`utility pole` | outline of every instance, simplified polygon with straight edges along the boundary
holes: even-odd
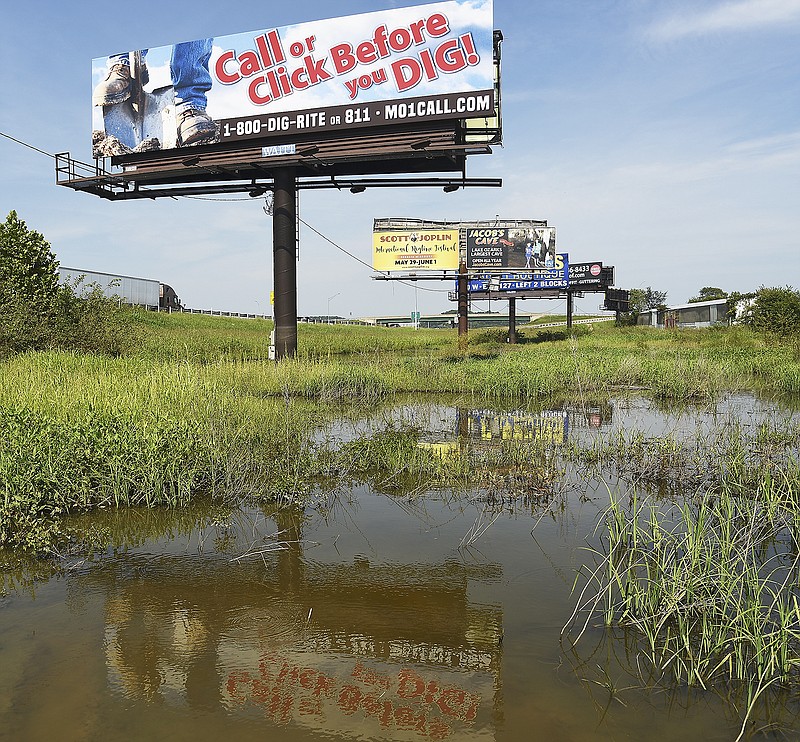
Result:
[[[297,188],[294,168],[281,168],[274,171],[273,228],[273,260],[275,292],[274,324],[275,338],[275,356],[276,360],[297,355],[297,260],[296,256],[297,234],[296,218]]]
[[[460,349],[465,349],[467,344],[468,324],[468,289],[466,264],[462,261],[459,266],[459,272],[457,284],[458,324],[458,344]]]

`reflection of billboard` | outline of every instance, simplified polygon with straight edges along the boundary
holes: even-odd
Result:
[[[473,269],[497,269],[512,268],[525,270],[552,269],[556,267],[556,232],[554,227],[504,228],[483,226],[466,228],[467,267]]]
[[[106,594],[104,650],[109,687],[120,697],[188,708],[198,705],[205,713],[222,707],[233,722],[259,713],[270,724],[293,724],[327,737],[378,739],[493,739],[493,715],[501,700],[503,613],[498,605],[470,600],[474,585],[502,579],[502,567],[493,563],[466,564],[456,560],[428,563],[371,564],[362,556],[350,562],[314,563],[303,558],[301,534],[289,511],[274,520],[288,548],[263,552],[260,559],[231,568],[229,558],[214,557],[197,562],[165,556],[164,573],[128,579],[148,555],[126,554],[117,564],[77,577],[80,591],[88,587]]]
[[[568,431],[568,414],[566,410],[550,410],[534,413],[519,411],[502,412],[494,410],[469,410],[466,414],[468,436],[486,441],[518,440],[529,441],[543,441],[559,444],[566,442]]]
[[[380,739],[407,740],[459,738],[489,741],[495,737],[490,723],[494,693],[492,674],[484,672],[467,672],[457,667],[405,667],[398,662],[314,652],[274,653],[265,648],[258,654],[231,642],[221,653],[219,670],[225,682],[220,696],[225,708],[234,713],[257,708],[271,720],[281,725],[292,723],[324,735],[352,739]]]
[[[403,231],[373,232],[373,268],[377,271],[457,270],[459,265],[459,230],[407,230]]]
[[[335,130],[448,119],[494,116],[493,15],[492,0],[449,0],[428,5],[399,8],[152,48],[92,60],[95,137],[114,134],[128,147],[156,149]],[[206,118],[185,122],[190,112],[205,113]]]

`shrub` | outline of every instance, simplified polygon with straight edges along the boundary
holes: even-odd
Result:
[[[0,228],[0,357],[29,350],[62,349],[118,355],[131,347],[134,340],[134,317],[131,311],[104,295],[98,287],[90,287],[86,296],[78,296],[72,286],[59,284],[58,263],[49,244],[41,234],[32,230],[12,210]]]
[[[784,288],[772,288],[761,287],[756,294],[752,302],[745,311],[743,318],[743,322],[762,332],[771,332],[781,336],[787,336],[800,334],[800,291],[788,286]]]

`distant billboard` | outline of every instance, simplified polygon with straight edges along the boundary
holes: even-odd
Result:
[[[630,292],[627,290],[611,288],[606,288],[605,295],[604,309],[611,311],[620,311],[625,312],[630,311]]]
[[[132,51],[92,60],[94,140],[113,135],[127,147],[148,150],[319,132],[413,122],[494,116],[493,0],[448,0],[427,5],[399,8]]]
[[[373,269],[381,272],[402,271],[457,270],[459,266],[459,230],[401,230],[397,231],[373,232]]]
[[[487,226],[466,227],[466,256],[468,268],[492,270],[512,268],[526,270],[551,269],[556,267],[556,232],[554,227],[505,228]]]
[[[512,273],[491,274],[491,273],[472,275],[468,280],[468,293],[493,293],[539,291],[550,291],[554,289],[565,289],[569,287],[569,258],[567,253],[557,253],[551,268],[540,268],[530,271],[516,271]]]
[[[585,262],[570,264],[569,269],[569,277],[570,287],[600,285],[603,274],[603,265],[601,261],[593,261],[589,262]]]

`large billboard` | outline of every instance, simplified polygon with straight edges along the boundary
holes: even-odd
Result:
[[[94,145],[110,136],[139,151],[262,138],[423,121],[494,116],[493,0],[449,0],[435,3],[312,22],[118,53],[92,61]]]
[[[459,266],[459,230],[403,230],[395,231],[373,232],[373,268],[377,271],[383,272],[400,271],[457,270]]]
[[[468,280],[468,293],[547,291],[555,289],[567,289],[569,285],[569,257],[567,253],[556,253],[551,267],[545,268],[538,268],[528,271],[516,271],[512,273],[492,273],[472,274]]]
[[[507,269],[534,270],[555,268],[556,259],[556,232],[554,227],[505,228],[494,227],[488,226],[470,227],[466,228],[466,260],[468,268],[488,270]]]

